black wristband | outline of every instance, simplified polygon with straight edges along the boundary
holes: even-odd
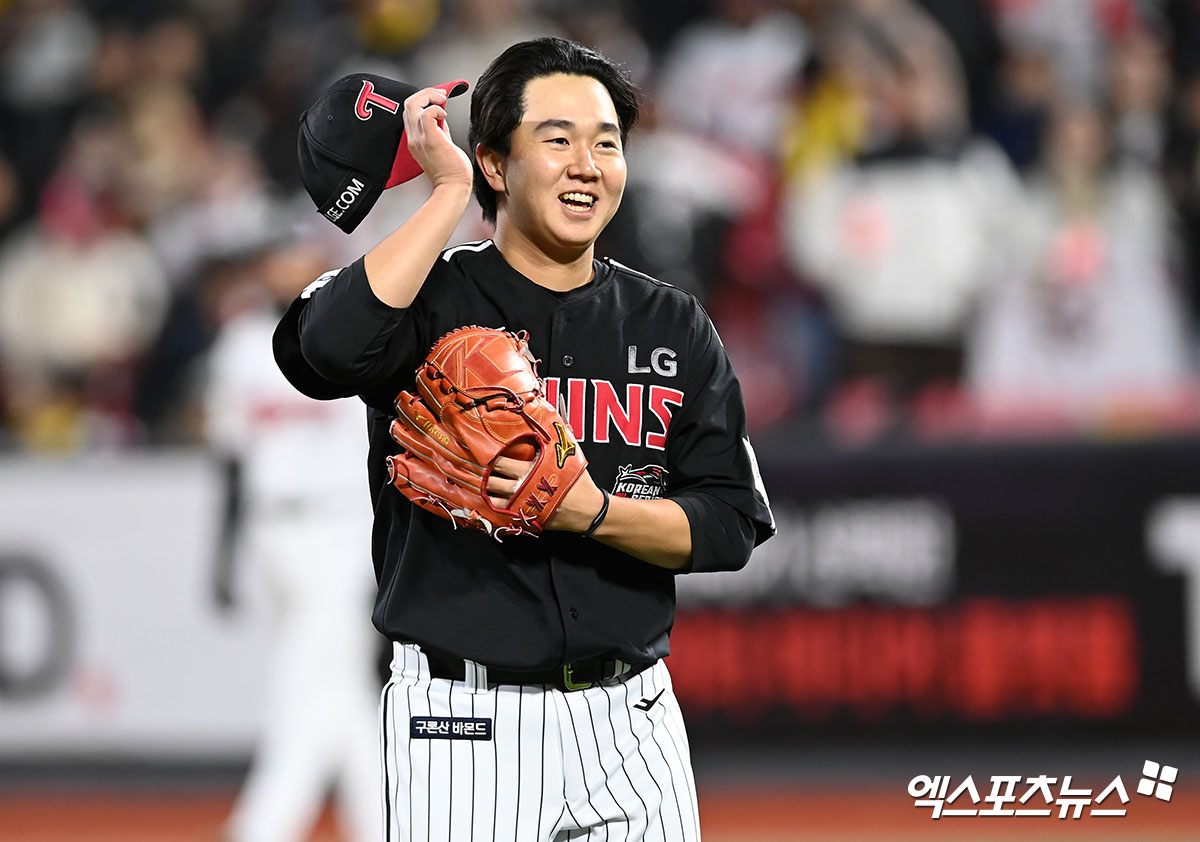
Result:
[[[582,537],[588,538],[599,528],[606,516],[609,508],[610,498],[609,492],[601,487],[603,498],[602,505],[598,513],[586,531],[581,534]]]

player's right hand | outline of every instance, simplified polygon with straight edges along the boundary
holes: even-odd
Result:
[[[403,117],[409,150],[435,188],[441,185],[463,185],[470,187],[473,177],[472,164],[465,152],[454,143],[446,120],[447,114],[445,107],[449,97],[443,90],[436,88],[425,88],[407,98],[404,103]]]

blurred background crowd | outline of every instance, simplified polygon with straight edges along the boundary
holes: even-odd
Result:
[[[625,201],[598,251],[697,294],[714,319],[741,377],[754,430],[853,445],[892,440],[989,439],[1028,435],[1106,438],[1200,432],[1200,0],[222,0],[0,0],[0,450],[60,454],[202,441],[203,369],[222,324],[269,296],[289,298],[324,270],[350,262],[400,222],[421,199],[419,182],[389,192],[363,226],[349,238],[317,215],[298,181],[295,144],[299,115],[327,84],[346,73],[365,69],[423,85],[476,76],[512,41],[550,32],[572,36],[623,62],[648,98],[646,115],[629,146],[630,179]],[[468,106],[454,100],[452,135],[465,145]],[[459,233],[466,240],[489,233],[473,211]]]

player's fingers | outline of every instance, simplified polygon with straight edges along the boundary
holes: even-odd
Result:
[[[446,110],[441,105],[429,105],[420,112],[420,119],[425,126],[427,130],[431,128],[435,122],[439,125],[448,117]]]
[[[443,105],[448,101],[448,96],[444,91],[438,88],[426,88],[416,92],[404,100],[404,107],[406,112],[416,112],[432,104]]]
[[[514,479],[497,476],[494,473],[488,477],[487,490],[488,494],[502,496],[506,498],[511,496],[515,491],[517,487],[517,483]]]
[[[501,475],[515,479],[524,477],[532,468],[535,462],[531,461],[523,460],[502,456],[498,456],[494,462],[493,473],[497,473]]]
[[[448,98],[443,90],[436,88],[427,88],[419,91],[410,96],[404,101],[403,116],[406,128],[410,132],[417,128],[422,120],[430,109],[437,110],[431,119],[445,119],[444,105],[448,102]]]

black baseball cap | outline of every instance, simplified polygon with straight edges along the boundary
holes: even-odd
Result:
[[[415,178],[423,171],[408,151],[403,122],[403,101],[421,88],[375,74],[358,73],[345,76],[330,85],[301,117],[298,138],[298,152],[301,180],[320,213],[345,232],[351,233],[367,214],[384,190]],[[443,90],[451,97],[465,93],[469,85],[464,79],[432,86]]]

